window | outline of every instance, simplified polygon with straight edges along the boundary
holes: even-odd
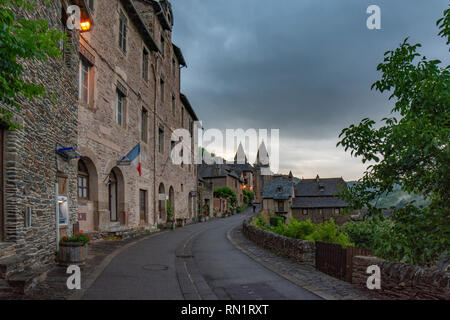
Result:
[[[147,222],[147,191],[145,190],[140,190],[139,193],[140,214],[140,220],[146,222]]]
[[[117,90],[117,94],[116,113],[116,123],[120,126],[124,126],[125,105],[125,95],[119,90]]]
[[[161,102],[164,102],[164,87],[165,83],[163,79],[161,77],[160,82],[160,96]]]
[[[340,213],[340,209],[336,208],[338,209],[335,209],[335,214],[339,214]]]
[[[124,13],[121,10],[120,14],[119,23],[119,48],[123,51],[121,52],[126,53],[127,39],[127,35],[128,21]]]
[[[192,138],[193,135],[193,123],[192,119],[189,119],[189,131]]]
[[[181,192],[184,192],[184,186],[185,185],[181,184]]]
[[[142,62],[142,76],[145,81],[148,81],[149,75],[149,53],[144,47],[143,51]]]
[[[176,106],[176,100],[174,95],[172,95],[172,113],[175,114]]]
[[[284,201],[278,201],[278,212],[284,212]]]
[[[89,103],[89,99],[90,91],[89,93],[90,81],[89,76],[90,74],[91,66],[84,58],[80,58],[80,68],[79,73],[80,77],[79,82],[79,100],[83,103],[87,104]]]
[[[78,197],[79,199],[88,200],[89,198],[89,173],[85,164],[83,160],[79,160],[78,163]]]
[[[181,107],[181,127],[185,126],[184,125],[184,109],[185,108]]]
[[[141,140],[146,143],[147,143],[148,139],[148,111],[144,108],[142,108],[141,113]]]
[[[161,126],[159,129],[159,137],[158,142],[159,152],[162,153],[164,152],[164,130]]]
[[[307,215],[308,214],[308,210],[306,209],[304,209],[303,212],[304,215]]]

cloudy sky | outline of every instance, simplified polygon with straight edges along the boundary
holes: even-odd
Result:
[[[384,51],[395,48],[408,35],[412,42],[422,42],[421,52],[431,58],[439,58],[446,64],[450,63],[448,48],[443,40],[437,37],[436,21],[448,5],[448,0],[282,0],[172,0],[175,22],[173,40],[182,49],[189,68],[182,70],[182,90],[189,98],[205,128],[280,129],[280,173],[291,171],[298,177],[341,177],[349,181],[361,177],[365,167],[336,145],[341,129],[368,117],[378,120],[387,115],[392,106],[385,95],[370,90],[370,85],[380,77],[375,67],[382,61]],[[381,30],[367,30],[367,7],[373,3],[381,7]]]

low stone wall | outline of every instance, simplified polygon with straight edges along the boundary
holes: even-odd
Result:
[[[269,250],[275,250],[277,253],[298,263],[313,265],[315,264],[315,245],[313,242],[290,238],[260,229],[250,224],[250,222],[246,220],[243,224],[243,234],[250,240],[259,246]]]
[[[353,259],[353,268],[352,283],[361,287],[367,290],[367,280],[370,275],[366,273],[367,267],[373,265],[378,265],[381,270],[381,290],[370,290],[382,295],[384,297],[406,300],[417,299],[438,300],[450,300],[450,275],[441,271],[395,262],[390,262],[374,257],[355,256]]]

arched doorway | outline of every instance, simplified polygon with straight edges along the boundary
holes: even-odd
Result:
[[[175,201],[174,196],[175,198],[174,192],[174,188],[171,186],[169,190],[169,200],[170,206],[172,213],[172,217],[175,218]]]
[[[90,231],[98,230],[98,177],[95,165],[91,159],[87,157],[83,157],[78,162],[77,186],[78,210],[79,215],[78,220],[80,224],[80,229]]]
[[[108,200],[109,199],[110,220],[110,221],[115,222],[119,221],[118,220],[117,207],[118,209],[117,190],[117,178],[114,172],[112,170],[109,177]]]
[[[165,188],[163,183],[161,183],[159,187],[159,219],[165,221],[166,219],[166,203],[165,192]]]
[[[125,224],[125,219],[124,215],[125,211],[124,190],[124,180],[123,175],[119,168],[116,167],[111,170],[109,177],[108,188],[108,206],[110,213],[110,222],[120,222],[121,224]]]

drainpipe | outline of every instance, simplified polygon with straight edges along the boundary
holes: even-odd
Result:
[[[158,68],[158,54],[156,54],[155,65],[153,68],[154,70],[155,87],[154,108],[153,112],[154,118],[154,144],[153,142],[154,148],[154,164],[153,162],[154,170],[154,175],[153,179],[154,183],[154,222],[156,228],[158,224],[157,214],[158,216],[157,210],[158,204],[157,195],[157,191],[156,172],[157,150],[157,121],[156,114],[157,102],[158,82],[158,78],[157,74]]]

